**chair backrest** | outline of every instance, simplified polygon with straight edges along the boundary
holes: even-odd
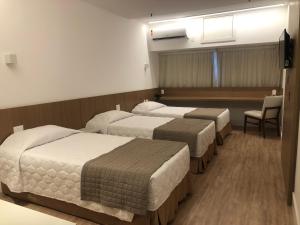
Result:
[[[278,115],[281,109],[282,104],[283,100],[283,96],[267,96],[264,98],[264,102],[262,112],[265,113],[265,117],[266,119],[271,118],[276,118]],[[273,109],[267,109],[269,108],[275,108]],[[266,112],[265,111],[266,109]]]

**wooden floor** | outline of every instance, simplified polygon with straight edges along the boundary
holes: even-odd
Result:
[[[292,208],[286,205],[282,174],[280,164],[280,140],[276,138],[263,139],[254,132],[245,135],[239,131],[234,131],[226,140],[224,146],[219,148],[219,153],[209,165],[209,167],[203,175],[193,176],[194,188],[194,193],[180,205],[180,209],[175,220],[171,225],[295,225],[293,212]],[[27,207],[77,223],[79,225],[94,225],[91,222],[41,207],[36,205],[28,204]],[[0,194],[0,198],[10,200]]]

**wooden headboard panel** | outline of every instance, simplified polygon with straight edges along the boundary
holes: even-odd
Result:
[[[120,104],[122,110],[131,111],[135,105],[141,102],[145,99],[153,100],[160,89],[150,89],[146,90],[107,95],[73,100],[50,103],[29,106],[14,108],[0,110],[0,144],[13,132],[13,126],[24,125],[25,130],[26,129],[49,124],[62,126],[75,129],[79,129],[85,126],[86,122],[98,113],[104,112],[110,110],[115,109],[116,104]]]
[[[99,113],[114,109],[117,104],[121,104],[121,110],[126,111],[130,111],[139,103],[145,100],[145,99],[154,100],[156,95],[159,93],[159,89],[149,89],[147,90],[139,91],[123,93],[96,97],[86,98],[80,100],[81,110],[81,114],[82,126],[84,126],[88,120],[89,120],[95,115]]]

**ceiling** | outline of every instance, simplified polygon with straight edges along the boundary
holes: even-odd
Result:
[[[230,10],[234,10],[254,7],[282,3],[282,1],[274,0],[82,0],[90,3],[100,7],[120,16],[131,19],[141,19],[150,21],[153,20],[162,19],[181,16],[189,16],[198,15],[204,13],[214,13],[219,11]],[[150,16],[151,12],[153,15],[152,19]]]

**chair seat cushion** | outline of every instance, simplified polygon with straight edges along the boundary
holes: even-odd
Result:
[[[245,115],[260,119],[262,119],[262,111],[253,110],[251,111],[247,111],[244,113]]]

